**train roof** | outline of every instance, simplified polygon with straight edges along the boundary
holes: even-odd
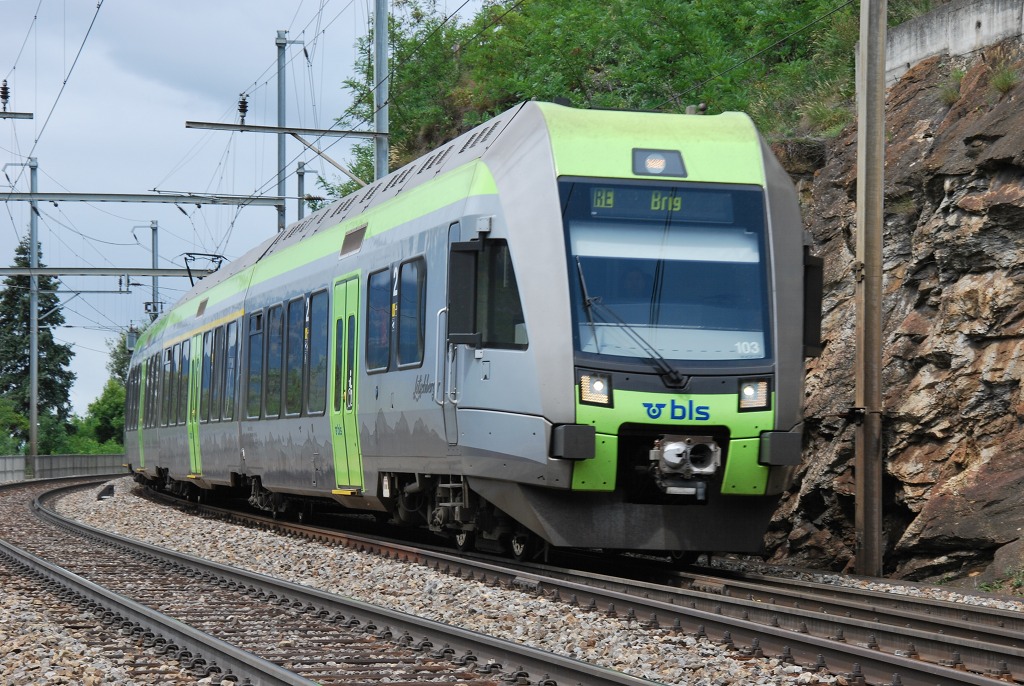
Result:
[[[498,147],[502,155],[519,145],[528,145],[540,136],[551,148],[555,176],[627,178],[634,174],[628,162],[638,138],[643,138],[645,147],[683,151],[687,180],[764,185],[765,173],[760,137],[748,116],[737,112],[706,116],[608,110],[586,110],[533,101],[519,104],[388,175],[294,223],[200,281],[182,297],[176,307],[239,275],[264,259],[281,252],[307,238],[333,228],[449,172],[481,159],[489,163],[488,151]],[[159,321],[146,332],[162,328]]]

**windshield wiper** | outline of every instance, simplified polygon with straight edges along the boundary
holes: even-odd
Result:
[[[579,256],[575,257],[582,293],[584,307],[587,315],[588,322],[591,328],[596,351],[600,354],[600,345],[592,311],[592,301],[589,295],[583,270]]]
[[[625,321],[611,308],[603,303],[600,296],[591,297],[588,291],[580,259],[577,255],[576,261],[583,297],[583,302],[587,315],[588,320],[593,332],[596,351],[600,354],[600,345],[593,314],[595,310],[605,313],[604,322],[609,323],[608,316],[610,316],[613,323],[622,328],[647,354],[667,387],[682,390],[689,384],[690,377],[682,374],[669,363],[644,337]]]
[[[670,388],[682,390],[689,384],[690,377],[681,373],[676,369],[635,329],[621,318],[613,309],[602,302],[600,297],[590,298],[590,305],[594,306],[611,317],[617,325],[621,327],[648,355],[650,360],[654,365],[666,386]]]

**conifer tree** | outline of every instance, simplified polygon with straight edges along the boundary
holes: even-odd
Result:
[[[16,411],[27,418],[30,408],[30,276],[8,276],[3,282],[0,292],[0,395],[10,400]],[[38,322],[38,415],[52,417],[60,427],[66,426],[71,414],[70,391],[76,375],[69,370],[73,354],[71,346],[55,342],[53,330],[65,322],[56,291],[59,285],[56,277],[38,276],[39,288],[38,302],[40,315],[50,313]],[[30,267],[29,241],[26,236],[16,248],[13,267]],[[26,421],[23,438],[27,441],[28,429]],[[40,250],[39,266],[43,267]]]

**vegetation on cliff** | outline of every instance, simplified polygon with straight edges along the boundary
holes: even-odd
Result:
[[[596,3],[579,0],[501,0],[486,3],[468,23],[444,16],[433,0],[397,1],[390,22],[391,65],[390,100],[391,169],[397,168],[516,103],[533,99],[567,102],[578,107],[681,111],[688,105],[706,102],[709,114],[729,110],[749,111],[763,132],[778,136],[813,133],[837,134],[852,118],[854,47],[859,35],[859,4],[850,0],[738,0],[656,0],[640,3],[618,0]],[[366,128],[372,120],[372,43],[361,40],[357,76],[344,83],[355,99],[339,119],[343,128]],[[927,0],[890,0],[890,23],[898,23],[941,3]],[[361,179],[373,178],[371,146],[361,146],[351,164]],[[326,185],[335,197],[356,189],[352,184]]]

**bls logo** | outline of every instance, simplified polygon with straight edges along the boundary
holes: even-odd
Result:
[[[710,410],[709,406],[703,405],[696,405],[692,399],[684,403],[679,403],[673,399],[670,406],[670,418],[674,420],[706,421],[710,419]],[[649,418],[656,420],[660,418],[666,405],[663,403],[643,403]]]
[[[655,404],[653,403],[643,403],[648,415],[652,419],[656,419],[660,418],[662,411],[666,404],[662,403]]]

